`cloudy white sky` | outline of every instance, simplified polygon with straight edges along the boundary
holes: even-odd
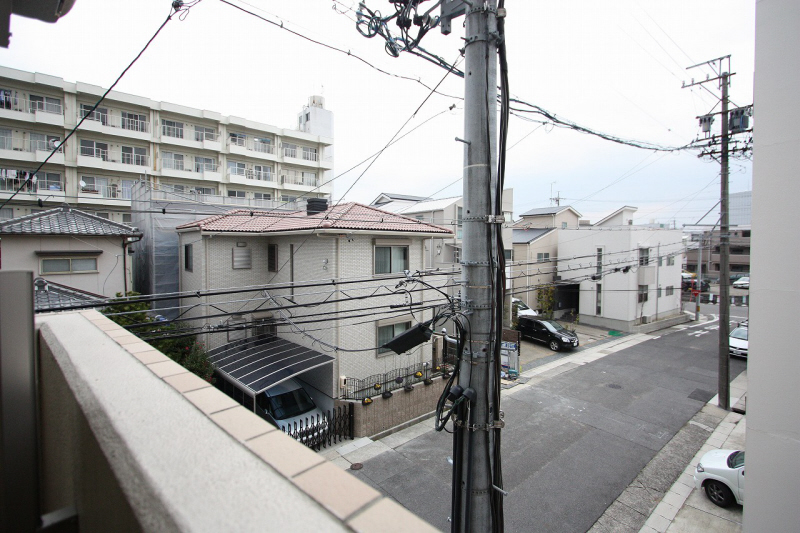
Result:
[[[755,3],[751,0],[673,0],[666,2],[624,0],[577,0],[556,2],[507,0],[507,41],[511,94],[588,127],[622,137],[673,146],[684,145],[699,133],[696,117],[712,109],[717,100],[703,89],[681,89],[682,82],[706,77],[707,69],[684,70],[689,65],[732,53],[732,101],[741,106],[752,102]],[[204,0],[192,8],[185,20],[173,19],[116,88],[121,91],[291,128],[309,95],[322,94],[335,117],[335,176],[381,149],[429,94],[421,84],[384,75],[352,58],[301,39],[216,0]],[[639,207],[639,221],[693,223],[719,199],[719,164],[699,160],[693,152],[670,154],[646,152],[568,130],[535,124],[511,118],[506,184],[514,189],[514,214],[550,205],[551,189],[593,221],[625,204]],[[0,51],[0,65],[108,87],[168,15],[169,0],[77,0],[70,14],[54,25],[12,16],[10,49]],[[429,196],[461,177],[462,145],[453,140],[463,132],[463,101],[434,94],[405,129],[415,128],[431,116],[438,115],[384,153],[350,191],[346,199],[368,203],[382,191]],[[435,85],[445,72],[407,53],[395,60],[384,53],[382,41],[365,39],[356,30],[352,12],[336,13],[357,5],[349,0],[230,0],[236,4],[319,41],[348,50],[384,70]],[[437,30],[426,36],[421,46],[451,62],[462,45],[462,17],[454,25],[452,34],[444,37]],[[732,192],[751,190],[751,163],[734,160],[729,183]],[[342,196],[365,167],[361,167],[335,180],[334,197]],[[448,95],[463,96],[463,80],[450,75],[439,89]],[[436,198],[461,194],[461,181],[436,194]],[[366,0],[368,7],[389,12],[388,0]],[[716,209],[705,221],[716,223]],[[457,108],[442,114],[453,103]]]

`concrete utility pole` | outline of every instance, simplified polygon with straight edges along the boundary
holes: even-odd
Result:
[[[723,72],[721,76],[721,128],[722,132],[721,151],[721,190],[720,257],[720,308],[719,341],[718,388],[718,404],[720,408],[728,410],[730,406],[729,386],[730,382],[729,369],[729,352],[730,300],[729,289],[730,285],[729,256],[730,251],[729,244],[729,215],[728,211],[729,195],[728,181],[729,179],[728,152],[729,135],[728,112],[728,98],[729,72]]]
[[[697,288],[702,291],[702,260],[703,262],[702,252],[705,235],[705,230],[701,237],[697,253]],[[699,295],[696,299],[695,321],[699,321],[700,309],[700,300]]]

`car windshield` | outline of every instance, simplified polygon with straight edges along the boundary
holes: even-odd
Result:
[[[728,457],[727,462],[729,468],[735,469],[744,466],[745,458],[745,451],[735,451]]]
[[[552,332],[556,332],[561,331],[566,329],[562,326],[562,325],[557,322],[548,320],[544,320],[546,321],[542,321],[546,328]]]
[[[749,277],[742,277],[737,280],[736,283],[748,283],[749,281]]]
[[[730,337],[742,340],[748,340],[748,328],[742,327],[738,327],[731,332]]]
[[[520,301],[513,302],[518,309],[519,310],[528,310],[530,309],[527,305]]]
[[[277,420],[281,420],[298,416],[313,410],[316,406],[308,394],[304,389],[297,389],[269,398],[269,404],[272,415]]]

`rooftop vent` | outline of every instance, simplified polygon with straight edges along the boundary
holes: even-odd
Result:
[[[307,201],[307,215],[311,216],[312,215],[324,212],[328,209],[328,200],[325,198],[309,198]]]

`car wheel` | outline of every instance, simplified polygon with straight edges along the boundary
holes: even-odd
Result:
[[[554,340],[550,340],[549,343],[549,348],[553,351],[559,351],[560,347],[560,345],[558,341]]]
[[[714,480],[708,480],[705,486],[705,490],[708,497],[715,505],[722,507],[728,507],[734,502],[734,497],[731,491],[724,483]]]

